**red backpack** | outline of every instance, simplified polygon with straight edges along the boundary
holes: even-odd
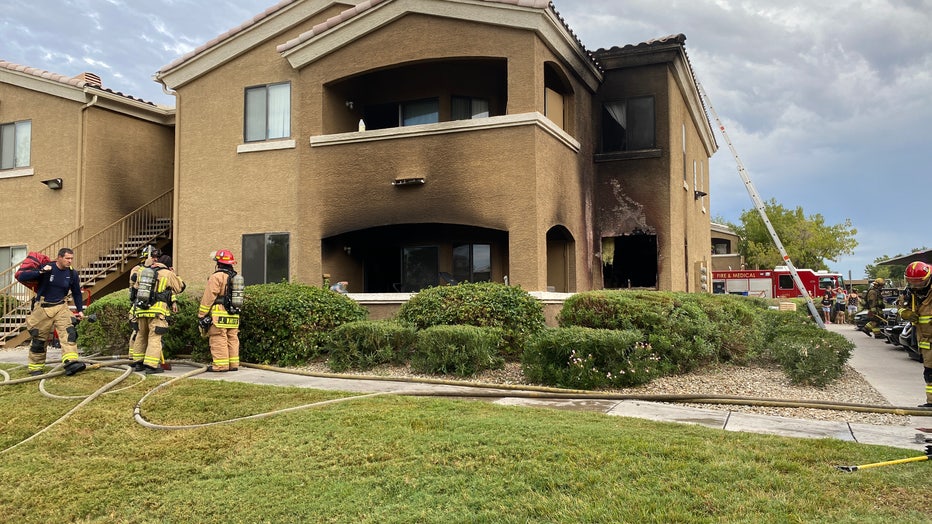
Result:
[[[29,252],[26,257],[21,263],[15,274],[15,279],[34,292],[36,292],[39,284],[39,279],[28,280],[24,279],[23,271],[35,271],[50,263],[51,259],[45,254],[37,252]]]

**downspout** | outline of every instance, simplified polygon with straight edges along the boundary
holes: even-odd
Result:
[[[78,139],[78,161],[76,177],[77,179],[77,190],[75,216],[75,229],[80,228],[82,232],[79,241],[83,241],[83,232],[86,191],[86,168],[85,164],[86,160],[87,134],[87,120],[86,115],[89,108],[96,105],[98,101],[99,96],[95,93],[90,101],[82,106],[79,114],[80,126],[80,131]],[[87,88],[83,92],[88,93]]]
[[[180,183],[180,153],[179,120],[179,113],[180,97],[177,91],[171,90],[157,74],[152,78],[160,84],[164,94],[175,97],[175,130],[173,134],[174,139],[173,156],[173,181],[171,234],[172,244],[174,247],[174,268],[182,267],[178,257],[179,252],[176,240],[178,237],[178,224],[180,193],[179,189]]]

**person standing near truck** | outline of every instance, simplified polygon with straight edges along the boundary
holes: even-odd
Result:
[[[835,293],[835,318],[834,322],[838,324],[844,324],[845,320],[847,304],[847,299],[848,295],[843,287],[837,287]]]
[[[847,318],[849,323],[855,323],[855,315],[859,309],[860,305],[860,298],[856,290],[852,289],[848,296],[847,305]]]

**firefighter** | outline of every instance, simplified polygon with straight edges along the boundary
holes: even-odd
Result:
[[[905,271],[905,276],[907,283],[907,293],[905,297],[903,306],[899,311],[901,318],[912,323],[915,331],[919,350],[923,360],[923,376],[925,384],[926,402],[918,407],[927,408],[932,408],[932,350],[930,346],[932,342],[932,296],[929,289],[932,284],[932,267],[928,263],[916,261],[908,265]]]
[[[83,297],[80,286],[80,279],[76,271],[71,267],[75,253],[69,248],[60,248],[55,261],[36,270],[24,272],[24,280],[39,280],[35,305],[26,322],[26,328],[31,338],[28,368],[29,375],[35,376],[43,374],[46,360],[46,342],[53,328],[68,337],[61,341],[62,351],[62,361],[67,375],[72,375],[85,369],[86,365],[79,361],[77,342],[77,330],[71,318],[83,319]],[[66,300],[70,292],[77,311],[73,315]]]
[[[133,366],[136,371],[142,371],[148,374],[162,373],[162,337],[169,329],[168,319],[172,313],[178,311],[177,296],[185,289],[185,284],[173,271],[150,256],[148,266],[144,266],[138,271],[135,286],[135,313],[138,324],[138,330],[131,351],[135,361]]]
[[[881,292],[885,282],[883,278],[878,278],[873,281],[866,295],[865,304],[868,314],[869,320],[862,330],[869,336],[873,336],[876,338],[882,338],[881,327],[883,316],[884,303]]]
[[[129,277],[129,297],[130,301],[129,316],[129,322],[131,329],[131,334],[129,340],[129,358],[135,362],[133,368],[141,372],[145,353],[138,353],[133,349],[138,332],[139,327],[135,304],[138,287],[138,280],[139,274],[144,267],[150,267],[155,260],[155,253],[159,251],[149,244],[141,251],[139,263],[131,269]]]
[[[238,371],[240,362],[239,355],[239,309],[242,304],[242,276],[237,275],[233,268],[236,262],[231,251],[223,249],[212,253],[211,258],[216,264],[215,272],[209,277],[198,311],[199,327],[206,332],[209,339],[209,346],[212,358],[212,363],[207,370],[213,372]]]

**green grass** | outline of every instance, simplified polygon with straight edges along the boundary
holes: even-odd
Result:
[[[147,430],[133,421],[132,410],[139,398],[161,381],[151,378],[133,387],[100,397],[31,442],[0,455],[0,520],[7,522],[70,522],[93,523],[156,522],[340,522],[363,523],[461,522],[513,523],[536,522],[928,522],[926,490],[931,463],[921,462],[843,473],[833,466],[871,463],[918,455],[907,450],[831,440],[797,439],[720,431],[697,426],[661,423],[589,413],[501,406],[478,401],[380,396],[321,406],[266,418],[180,431]],[[141,408],[148,421],[161,424],[186,424],[210,422],[347,396],[337,392],[196,380],[188,380],[153,394]],[[9,448],[55,421],[80,401],[48,398],[33,383],[0,387],[0,450]],[[47,391],[58,395],[89,394],[115,377],[111,372],[93,371],[47,381]]]

